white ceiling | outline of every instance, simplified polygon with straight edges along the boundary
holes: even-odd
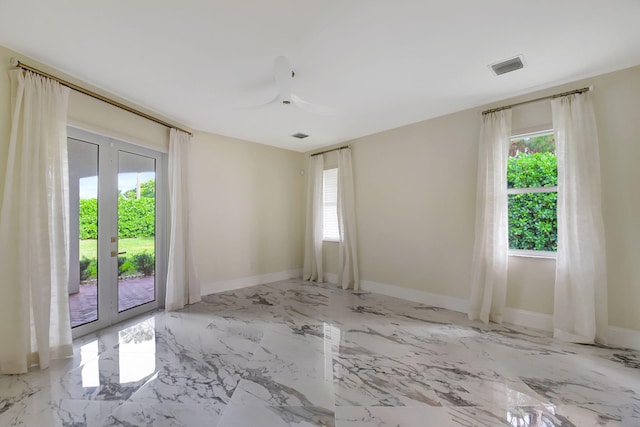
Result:
[[[573,80],[640,64],[640,0],[353,0],[111,0],[102,2],[82,0],[0,0],[0,44],[193,128],[299,151],[306,151]],[[296,73],[292,91],[308,101],[335,109],[332,115],[316,115],[282,104],[253,109],[243,107],[265,103],[277,94],[272,65],[278,55],[286,55]],[[526,68],[498,78],[492,74],[487,65],[520,54],[525,55]],[[300,141],[289,136],[297,131],[312,135]]]

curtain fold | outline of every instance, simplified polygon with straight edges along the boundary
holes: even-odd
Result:
[[[352,288],[355,290],[359,290],[359,273],[358,266],[356,222],[351,148],[338,150],[338,196],[337,209],[339,233],[338,285],[345,289]]]
[[[189,200],[188,167],[191,138],[190,134],[174,129],[170,129],[170,140],[168,166],[169,190],[170,222],[169,252],[167,274],[165,309],[171,311],[182,309],[187,304],[192,304],[201,300],[201,292],[194,266],[192,244],[192,237],[189,218]]]
[[[553,122],[556,135],[556,148],[558,163],[558,198],[557,207],[558,241],[554,306],[554,336],[559,339],[581,343],[605,342],[608,325],[605,239],[602,215],[599,148],[595,118],[590,92],[555,99],[551,102]]]
[[[323,282],[323,266],[322,255],[323,233],[323,178],[324,160],[322,155],[309,157],[308,168],[306,220],[305,243],[303,273],[303,279],[311,281]]]
[[[490,321],[501,323],[506,300],[507,267],[508,263],[508,223],[506,174],[511,133],[511,110],[508,109],[484,115],[481,127],[477,184],[476,218],[475,239],[472,264],[471,291],[469,313],[469,318],[473,320],[478,319],[486,323]]]
[[[70,356],[73,352],[68,297],[69,255],[69,187],[66,127],[69,89],[50,79],[23,70],[11,70],[11,128],[5,180],[0,209],[0,271],[3,275],[0,290],[0,374],[26,373],[29,367],[37,364],[42,369],[47,368],[52,359]]]

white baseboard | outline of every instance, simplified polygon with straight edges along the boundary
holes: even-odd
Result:
[[[552,315],[530,311],[506,307],[503,314],[503,318],[504,322],[512,324],[549,332],[553,331],[553,319]]]
[[[337,274],[333,273],[323,273],[324,279],[324,281],[333,284],[337,284],[338,276]]]
[[[453,311],[466,312],[468,308],[468,302],[463,299],[431,293],[419,290],[365,280],[360,280],[360,290],[398,298],[431,306],[448,309]],[[324,273],[324,278],[327,283],[337,284],[337,274],[333,273]]]
[[[206,295],[221,292],[230,291],[262,284],[270,283],[293,278],[300,278],[302,273],[302,269],[294,269],[285,271],[271,273],[234,279],[220,281],[201,285],[201,295]]]
[[[426,292],[419,290],[391,285],[365,280],[361,280],[360,284],[362,290],[403,299],[414,302],[417,302],[436,307],[448,309],[454,311],[463,312],[467,312],[468,308],[468,301],[464,299]]]
[[[609,326],[608,331],[608,345],[614,347],[629,348],[637,350],[640,350],[640,331],[624,328],[613,326]]]
[[[512,324],[549,332],[553,332],[553,317],[552,315],[511,308],[506,308],[504,313],[503,320],[508,323]],[[628,348],[640,350],[640,331],[614,326],[609,326],[607,334],[607,345],[611,347],[624,348]]]
[[[435,294],[419,290],[365,280],[361,280],[361,289],[367,291],[450,310],[464,313],[468,312],[468,300],[439,294]],[[549,332],[553,331],[553,315],[506,307],[503,316],[504,322],[516,325]],[[618,327],[610,326],[608,330],[608,345],[614,347],[628,348],[640,350],[640,331]],[[337,283],[337,275],[332,273],[324,273],[325,281],[332,283]]]

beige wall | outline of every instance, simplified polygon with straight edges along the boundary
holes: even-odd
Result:
[[[299,153],[210,134],[197,132],[194,137],[190,171],[193,185],[192,194],[199,194],[194,199],[192,210],[196,240],[195,252],[201,283],[205,286],[219,281],[302,268],[304,230],[304,204],[302,200],[306,178],[300,174],[305,167],[305,156]]]
[[[353,142],[354,173],[361,275],[363,279],[457,297],[466,298],[472,247],[475,203],[476,137],[479,120],[475,112],[464,112],[373,135]]]
[[[200,132],[196,132],[193,141],[192,173],[194,198],[193,215],[193,227],[196,232],[196,265],[203,285],[222,280],[279,272],[302,267],[303,217],[303,178],[300,174],[304,157],[302,154]],[[168,151],[168,128],[73,91],[69,103],[69,123],[78,127],[161,151]],[[7,144],[10,131],[8,60],[14,56],[31,65],[86,87],[86,83],[81,82],[0,46],[0,196],[6,168]],[[88,87],[95,91],[113,97],[97,88]]]
[[[361,277],[366,280],[468,299],[474,228],[478,136],[481,110],[591,85],[595,87],[593,94],[599,132],[608,271],[610,321],[612,325],[640,330],[640,193],[636,188],[640,180],[640,119],[640,66],[540,91],[480,108],[464,111],[351,141],[353,150]],[[507,302],[509,307],[547,314],[553,313],[555,260],[510,257]],[[513,133],[552,128],[549,101],[513,108]],[[337,252],[335,243],[325,243],[325,271],[335,273]]]
[[[68,118],[71,125],[157,150],[167,152],[169,133],[166,127],[155,123],[75,91],[70,91]],[[90,85],[22,55],[0,46],[0,133],[3,142],[1,150],[5,150],[10,130],[10,116],[9,79],[7,71],[11,68],[9,62],[10,58],[15,57],[27,64],[53,74],[73,83],[78,84],[93,91],[134,107],[152,115],[158,116],[158,114],[134,105],[105,91]],[[1,164],[0,171],[4,178],[6,151],[0,151]]]

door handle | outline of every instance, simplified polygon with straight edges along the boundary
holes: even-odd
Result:
[[[117,252],[118,255],[126,254],[128,252],[125,251],[121,251],[123,252]]]

